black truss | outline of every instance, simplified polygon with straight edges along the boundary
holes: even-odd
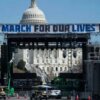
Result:
[[[1,62],[4,62],[6,65],[3,64],[1,65],[3,69],[4,69],[5,66],[5,70],[0,71],[3,73],[1,73],[1,77],[2,85],[4,85],[4,76],[6,72],[7,74],[7,65],[8,67],[7,63],[9,63],[9,62],[12,58],[12,54],[13,50],[12,49],[20,48],[24,49],[25,48],[42,48],[40,49],[44,48],[42,49],[47,48],[73,48],[74,44],[82,44],[83,54],[83,60],[86,60],[87,58],[87,48],[86,44],[88,41],[89,38],[90,40],[90,34],[88,33],[80,34],[82,33],[75,34],[77,33],[73,33],[57,34],[44,34],[46,33],[42,34],[40,33],[34,34],[26,33],[28,34],[22,33],[18,34],[6,34],[7,36],[7,49],[6,47],[7,52],[7,56],[3,56],[6,57],[7,57],[7,61],[6,62],[4,57],[4,61]],[[85,73],[85,66],[83,61],[83,70],[84,72],[82,73]],[[43,45],[41,46],[39,45],[39,41],[40,42],[44,43],[44,47]],[[56,44],[52,46],[51,45],[50,47],[49,43]],[[12,68],[10,69],[11,71],[11,77],[12,75]],[[22,43],[24,45],[19,45]],[[26,45],[27,43],[27,47]]]
[[[77,33],[79,34],[74,33],[60,34],[39,34],[41,33],[37,34],[29,34],[31,33],[27,34],[23,33],[24,34],[7,34],[8,45],[9,45],[13,46],[17,48],[23,48],[21,49],[26,48],[33,48],[31,47],[38,48],[55,48],[53,47],[62,48],[70,48],[74,47],[72,45],[72,43],[76,42],[74,43],[84,43],[85,41],[85,44],[90,37],[90,34],[89,33],[81,34]],[[44,43],[44,45],[39,45],[40,42]],[[50,45],[50,43],[54,44],[55,45]],[[21,44],[22,42],[22,46]],[[37,45],[34,45],[35,44]]]
[[[63,40],[67,41],[71,41],[69,40],[74,41],[79,41],[83,42],[88,39],[90,38],[90,34],[88,33],[81,34],[77,33],[79,34],[74,33],[70,33],[66,34],[68,33],[64,34],[32,34],[28,33],[30,34],[7,34],[7,39],[9,39],[13,41],[17,41],[15,40],[20,41],[27,41],[25,42],[29,41],[27,42],[32,41],[34,41],[32,40],[40,42],[43,41],[53,42],[58,41],[65,41]]]

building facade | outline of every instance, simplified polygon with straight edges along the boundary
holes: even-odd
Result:
[[[86,67],[87,71],[86,69],[87,73],[86,71],[87,78],[86,76],[87,80],[86,79],[87,83],[86,86],[87,88],[86,87],[87,91],[94,93],[92,94],[94,95],[99,95],[100,97],[100,78],[99,80],[100,74],[100,44],[94,43],[96,44],[91,43],[93,44],[88,44],[88,60],[84,63],[86,63]]]

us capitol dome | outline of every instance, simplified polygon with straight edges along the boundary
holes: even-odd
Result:
[[[28,24],[26,23],[31,24],[43,24],[47,23],[45,16],[42,10],[40,10],[36,4],[36,0],[31,0],[31,4],[29,8],[25,11],[20,22],[22,24]]]

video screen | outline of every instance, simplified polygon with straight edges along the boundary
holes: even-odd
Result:
[[[68,48],[64,49],[57,48],[59,49],[53,48],[55,49],[48,49],[44,48],[46,49],[30,49],[32,50],[26,49],[18,49],[16,53],[14,53],[14,62],[13,73],[33,73],[35,72],[39,74],[40,73],[44,73],[51,77],[54,77],[60,75],[58,74],[64,72],[69,73],[82,73],[83,71],[83,61],[82,48],[78,48],[72,49]]]

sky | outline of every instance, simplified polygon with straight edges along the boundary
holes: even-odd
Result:
[[[45,14],[46,18],[49,24],[50,23],[67,23],[65,24],[70,23],[100,23],[100,0],[36,0],[37,2],[38,7],[43,10],[43,11]],[[21,19],[24,12],[30,5],[31,0],[0,0],[0,23],[19,23]]]
[[[99,23],[100,21],[100,0],[36,0],[37,2],[38,7],[43,10],[47,19],[48,23]],[[30,3],[31,0],[0,0],[0,13],[1,11],[0,18],[0,22],[3,23],[19,23],[20,19],[21,19],[23,14],[25,10],[29,7]]]

